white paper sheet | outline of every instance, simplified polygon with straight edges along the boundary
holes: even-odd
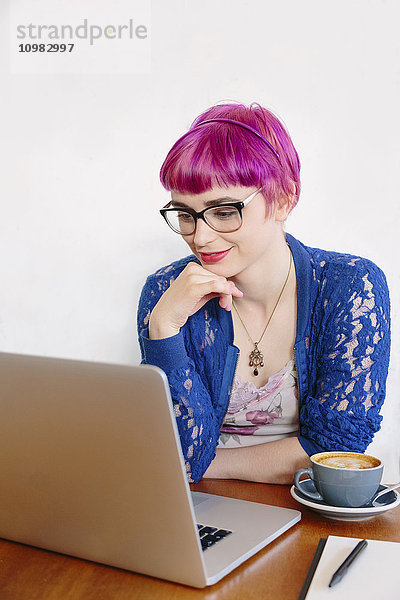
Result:
[[[316,570],[306,597],[307,600],[332,600],[336,599],[341,600],[376,600],[382,597],[389,599],[395,599],[400,598],[400,543],[384,541],[368,540],[368,546],[360,554],[349,568],[341,581],[329,589],[329,583],[333,574],[362,538],[354,538],[329,536]]]

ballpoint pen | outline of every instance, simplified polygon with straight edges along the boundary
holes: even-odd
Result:
[[[361,552],[362,550],[366,548],[368,544],[365,539],[358,543],[348,556],[339,567],[335,572],[330,580],[329,587],[331,587],[339,582],[347,571],[350,566]]]

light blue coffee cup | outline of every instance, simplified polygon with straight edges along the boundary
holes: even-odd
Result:
[[[310,457],[312,465],[310,468],[303,468],[294,473],[294,485],[301,494],[313,500],[324,501],[330,506],[350,507],[354,508],[364,506],[369,504],[378,490],[382,476],[383,468],[383,462],[379,459],[365,454],[350,452],[321,452]],[[313,481],[317,491],[313,492],[302,485],[300,478],[306,474]]]

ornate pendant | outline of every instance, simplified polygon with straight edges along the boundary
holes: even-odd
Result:
[[[264,358],[262,353],[261,352],[258,348],[258,343],[254,342],[255,347],[250,354],[249,357],[249,366],[254,368],[253,374],[256,376],[259,374],[258,367],[263,367],[264,365],[264,361],[263,363]]]

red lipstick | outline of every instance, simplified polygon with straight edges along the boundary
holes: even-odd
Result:
[[[201,252],[199,253],[202,261],[205,263],[216,263],[220,261],[227,256],[227,255],[230,251],[231,247],[230,249],[221,252],[205,253]]]

